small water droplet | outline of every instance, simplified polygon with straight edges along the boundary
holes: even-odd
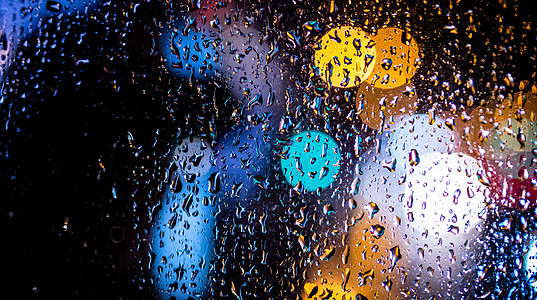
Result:
[[[349,209],[353,210],[354,209],[357,207],[357,203],[355,199],[351,198],[347,200],[348,204],[347,204]]]
[[[62,9],[62,5],[61,3],[56,1],[49,0],[46,2],[46,6],[47,10],[51,11],[52,12],[60,12]]]
[[[460,196],[461,192],[461,190],[460,189],[456,189],[456,191],[454,193],[453,198],[453,202],[454,204],[458,204],[458,200]]]
[[[393,285],[392,280],[388,277],[390,276],[387,276],[385,281],[384,281],[381,283],[382,285],[388,292],[392,290],[391,289]]]
[[[325,204],[323,208],[323,212],[328,215],[329,215],[335,212],[335,210],[332,206],[331,204]]]
[[[172,182],[170,184],[170,189],[172,192],[173,193],[179,193],[182,189],[182,182],[180,178],[176,173],[174,178],[173,176]]]
[[[387,169],[391,172],[394,172],[396,168],[396,159],[394,158],[391,160],[386,160],[382,165],[383,167]]]
[[[242,182],[240,183],[234,183],[232,187],[232,191],[231,196],[232,198],[239,197],[238,195],[240,191],[241,191],[243,187],[243,183]]]
[[[306,244],[306,240],[304,235],[300,234],[298,238],[299,245],[301,246],[302,250],[306,251],[308,248]]]
[[[423,248],[419,248],[417,252],[419,258],[422,259],[424,258],[424,254],[425,252]]]
[[[520,130],[517,136],[517,141],[519,142],[520,146],[520,148],[521,150],[525,148],[526,141],[527,139],[526,140],[526,135],[521,131]]]
[[[384,58],[383,60],[382,58],[381,65],[385,70],[389,70],[391,67],[393,63],[392,59],[386,58]]]
[[[459,233],[459,228],[458,226],[450,225],[448,229],[448,232],[452,233],[456,235]]]
[[[172,216],[169,220],[168,223],[168,227],[169,229],[173,229],[176,226],[177,222],[178,214],[174,211]]]
[[[520,180],[527,180],[529,177],[529,172],[525,166],[523,166],[519,169],[518,174],[518,176]]]
[[[185,197],[182,203],[182,210],[186,212],[187,216],[190,216],[190,209],[193,202],[193,194],[190,194],[186,197]]]
[[[488,270],[488,267],[485,265],[481,266],[478,266],[477,271],[478,281],[482,281],[485,277]]]
[[[419,164],[420,160],[418,152],[416,149],[411,149],[410,153],[409,154],[409,162],[411,166],[415,166]]]
[[[498,225],[500,229],[510,231],[511,227],[511,219],[510,217],[506,217],[503,221],[501,221]]]
[[[413,212],[408,212],[407,214],[407,218],[409,222],[413,222],[414,220]]]
[[[475,193],[471,187],[472,186],[468,186],[467,189],[467,194],[469,198],[473,198],[475,195]]]
[[[491,184],[490,180],[486,174],[484,170],[479,170],[477,173],[477,175],[479,182],[486,186],[489,186]]]
[[[448,258],[451,262],[455,262],[456,260],[456,258],[455,253],[453,249],[449,249],[451,250],[448,250]]]
[[[525,115],[525,111],[522,109],[520,109],[515,112],[515,119],[520,122],[522,121]]]
[[[325,166],[324,166],[321,168],[321,172],[319,174],[319,180],[323,180],[329,173],[329,169]]]

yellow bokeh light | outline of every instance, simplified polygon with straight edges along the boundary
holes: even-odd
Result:
[[[324,35],[319,42],[319,47],[315,53],[315,67],[319,69],[320,76],[332,87],[350,88],[360,84],[360,82],[370,75],[375,65],[375,49],[371,40],[367,34],[356,28],[348,26],[341,26],[343,27],[334,28]]]
[[[394,28],[382,28],[378,30],[376,35],[372,37],[376,51],[376,61],[373,70],[366,79],[372,86],[376,87],[389,89],[398,87],[408,83],[415,73],[421,61],[419,55],[419,48],[417,43],[413,37],[400,29]]]

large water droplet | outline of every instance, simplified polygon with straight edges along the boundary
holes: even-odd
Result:
[[[215,172],[209,176],[208,183],[208,191],[213,194],[217,194],[220,190],[220,174],[219,172]]]
[[[378,213],[380,209],[377,204],[373,202],[369,202],[367,206],[366,207],[367,211],[368,209],[370,213],[370,218],[372,219],[376,213]]]
[[[326,249],[325,249],[321,255],[318,257],[322,260],[329,260],[334,256],[335,252],[335,248],[334,247],[330,247]]]
[[[370,232],[373,237],[377,239],[379,239],[383,234],[385,230],[386,229],[382,226],[377,224],[376,225],[372,225],[370,228]]]
[[[390,267],[390,268],[392,271],[396,264],[402,257],[399,246],[397,245],[396,245],[389,250],[389,257],[391,262]]]

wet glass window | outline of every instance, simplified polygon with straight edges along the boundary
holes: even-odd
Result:
[[[8,298],[113,299],[532,299],[537,297],[537,11],[531,2],[498,0],[456,1],[366,1],[344,0],[303,1],[225,0],[116,1],[98,0],[0,0],[0,194],[7,279],[3,280]]]

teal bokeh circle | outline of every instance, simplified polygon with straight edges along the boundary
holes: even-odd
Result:
[[[335,140],[327,134],[319,131],[305,131],[295,135],[291,138],[290,143],[283,149],[281,161],[282,170],[287,180],[292,186],[296,186],[300,182],[305,191],[314,191],[319,188],[323,189],[329,186],[335,179],[339,172],[341,157],[339,147]]]

